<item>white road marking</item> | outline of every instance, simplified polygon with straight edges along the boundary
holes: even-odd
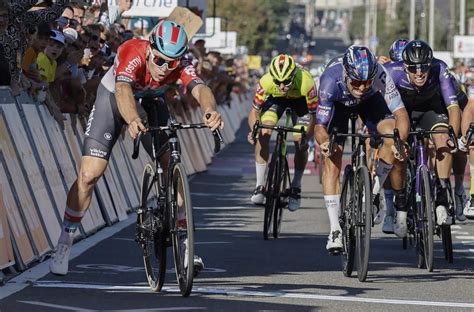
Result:
[[[465,240],[474,240],[474,236],[456,236],[456,239]]]
[[[47,260],[40,263],[22,273],[18,276],[8,281],[5,285],[1,287],[0,296],[0,300],[9,296],[25,288],[35,281],[43,277],[49,273],[49,264],[51,260]],[[70,256],[70,260],[75,258],[103,240],[113,235],[132,224],[137,220],[134,212],[128,216],[128,219],[122,221],[110,227],[107,227],[93,235],[84,239],[81,241],[73,245]]]
[[[467,253],[472,253],[470,252],[474,253],[474,249],[455,249],[454,252]]]
[[[305,169],[303,173],[304,175],[308,175],[311,174],[311,170],[307,169]],[[294,168],[290,168],[289,170],[290,174],[294,174],[295,170]]]
[[[403,299],[389,299],[348,296],[343,295],[339,296],[329,295],[323,295],[304,293],[276,292],[248,291],[236,289],[197,287],[193,287],[193,293],[197,293],[213,295],[223,295],[235,297],[264,297],[287,298],[315,300],[336,301],[371,303],[389,304],[398,305],[412,305],[425,306],[448,307],[474,308],[474,303],[462,302],[430,301]],[[72,283],[65,283],[50,281],[39,281],[34,284],[35,287],[60,288],[94,289],[115,292],[150,292],[149,288],[145,286],[119,285],[80,284]],[[162,291],[174,293],[178,293],[179,289],[175,287],[163,287]]]
[[[462,235],[468,235],[469,233],[470,232],[455,231],[450,232],[453,234]]]
[[[457,225],[452,225],[451,228],[454,229],[461,229],[461,226]]]
[[[230,244],[231,242],[222,241],[218,241],[202,242],[196,242],[195,240],[194,244],[197,245],[217,244]],[[119,240],[135,242],[135,239],[129,238],[123,238],[117,237],[119,238],[114,238],[115,240]]]
[[[194,206],[193,209],[196,210],[230,210],[249,209],[253,209],[257,206],[254,205],[254,206],[247,205],[249,206],[228,206],[212,207],[208,207]]]
[[[209,193],[195,192],[191,192],[191,195],[196,196],[206,196],[223,197],[238,198],[243,197],[247,197],[247,194],[243,193]],[[250,197],[249,195],[248,197]]]
[[[116,310],[118,309],[111,310],[99,310],[101,311],[121,311],[119,312],[134,311],[138,312],[142,311],[144,312],[163,311],[175,311],[198,310],[206,310],[206,307],[169,307],[165,308],[157,308],[135,309],[126,309]],[[22,303],[34,305],[55,308],[65,310],[77,311],[82,312],[97,312],[98,310],[83,309],[81,308],[69,306],[53,304],[46,303],[38,301],[17,301]]]

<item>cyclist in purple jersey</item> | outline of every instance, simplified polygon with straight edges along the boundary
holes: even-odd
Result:
[[[445,128],[451,125],[457,135],[460,129],[461,115],[456,86],[447,66],[444,62],[433,57],[432,47],[420,40],[413,40],[406,45],[402,54],[402,61],[386,65],[387,70],[391,75],[409,113],[415,128],[421,128],[425,130],[431,130],[437,128]],[[436,211],[438,224],[451,224],[452,220],[447,211],[448,199],[447,195],[453,157],[447,144],[448,134],[438,134],[432,136],[436,155],[436,168],[440,186],[436,195]]]
[[[318,92],[320,102],[316,114],[315,136],[325,157],[323,176],[323,190],[331,227],[326,249],[331,252],[337,252],[342,250],[342,239],[338,216],[340,208],[340,193],[339,180],[344,142],[343,138],[338,139],[338,148],[334,151],[329,151],[329,132],[336,126],[341,133],[348,133],[348,121],[351,113],[358,114],[370,131],[387,134],[392,133],[395,127],[399,129],[402,140],[406,140],[409,128],[409,119],[400,96],[391,78],[386,72],[383,66],[377,63],[375,57],[367,47],[361,46],[350,46],[343,57],[330,63],[322,75]],[[405,210],[406,200],[403,190],[405,185],[404,174],[405,167],[403,156],[398,154],[394,148],[393,141],[386,139],[379,150],[380,160],[377,165],[377,173],[378,185],[382,185],[389,174],[393,187],[396,191],[396,205],[399,210]],[[406,212],[404,212],[405,220],[401,219],[399,224],[401,233],[406,232]]]
[[[467,146],[468,142],[466,136],[472,122],[474,122],[474,86],[469,86],[467,91],[468,95],[468,102],[466,107],[463,111],[462,120],[462,135],[458,142],[460,142],[459,146],[465,151],[469,153],[470,173],[470,203],[465,205],[463,214],[470,219],[474,219],[474,150],[472,146]]]

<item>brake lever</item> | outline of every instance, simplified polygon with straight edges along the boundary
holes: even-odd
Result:
[[[139,132],[136,138],[134,139],[133,144],[133,148],[132,159],[137,159],[139,154],[140,140],[143,133],[144,132],[140,131]]]

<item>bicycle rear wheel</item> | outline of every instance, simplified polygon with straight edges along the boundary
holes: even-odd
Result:
[[[278,238],[279,234],[280,234],[281,226],[283,211],[287,204],[288,195],[285,196],[285,192],[289,186],[290,182],[288,162],[286,158],[282,157],[280,172],[281,173],[278,179],[278,186],[276,189],[278,190],[278,194],[274,210],[273,233],[273,238]]]
[[[420,179],[421,177],[420,186],[420,206],[418,210],[419,217],[419,221],[422,225],[420,241],[422,249],[419,255],[418,264],[422,264],[421,255],[424,259],[424,265],[429,272],[433,272],[434,256],[434,215],[433,211],[431,189],[429,172],[426,167],[420,167]]]
[[[277,155],[273,152],[272,156],[267,177],[265,191],[266,192],[265,197],[264,221],[264,225],[263,232],[264,240],[268,240],[270,234],[272,230],[272,223],[275,207],[277,203],[276,190],[277,187],[279,174],[278,175],[279,165],[279,159]]]
[[[355,236],[352,217],[353,203],[351,199],[353,195],[353,173],[351,165],[347,165],[344,171],[340,203],[339,222],[342,229],[342,235],[343,251],[341,255],[342,263],[342,270],[345,277],[350,277],[352,274],[354,264],[355,244]]]
[[[172,212],[171,224],[172,228],[171,232],[173,247],[176,276],[182,296],[186,297],[190,295],[193,286],[194,270],[194,225],[191,198],[186,172],[183,164],[177,163],[171,168],[169,184],[169,202]]]
[[[166,271],[167,246],[166,241],[168,230],[166,223],[167,217],[164,212],[164,207],[160,207],[158,198],[160,187],[159,182],[155,178],[155,169],[153,164],[146,164],[143,172],[141,185],[140,210],[137,216],[137,239],[143,250],[143,257],[145,270],[149,286],[155,292],[161,290],[164,283]]]
[[[449,225],[442,225],[441,228],[441,236],[442,240],[445,259],[449,262],[447,263],[453,263],[453,248],[452,243],[451,226]]]
[[[356,179],[357,187],[357,196],[356,217],[356,254],[358,274],[358,279],[362,282],[366,280],[368,269],[370,246],[370,242],[372,223],[373,216],[372,215],[372,201],[370,181],[370,176],[367,167],[362,166],[357,171]]]

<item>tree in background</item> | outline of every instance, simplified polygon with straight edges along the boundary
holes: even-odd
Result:
[[[243,45],[247,46],[250,54],[261,54],[273,49],[279,31],[288,15],[289,9],[289,5],[286,0],[262,0],[258,1],[252,0],[220,0],[216,2],[216,15],[227,19],[228,26],[228,31],[238,31],[238,45]],[[213,0],[208,0],[208,6],[210,12],[212,10]]]

